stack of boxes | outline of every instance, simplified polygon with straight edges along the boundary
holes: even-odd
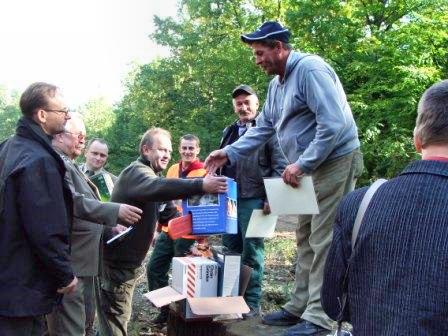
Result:
[[[249,312],[249,308],[239,293],[241,256],[234,254],[225,255],[218,251],[218,262],[202,257],[173,257],[172,287],[166,287],[144,294],[155,306],[160,307],[175,301],[174,309],[180,312],[181,316],[187,320],[210,319],[213,315],[230,314],[240,314]]]
[[[221,247],[213,250],[215,261],[202,257],[173,257],[172,272],[172,286],[163,288],[144,294],[155,306],[160,307],[175,301],[175,308],[186,320],[209,319],[215,315],[232,314],[241,314],[249,312],[249,308],[240,294],[240,282],[241,256],[237,254],[227,253]],[[210,194],[194,196],[182,201],[184,220],[177,221],[183,230],[189,214],[191,216],[191,233],[195,235],[225,234],[237,234],[237,187],[235,181],[227,178],[228,190],[226,194]]]

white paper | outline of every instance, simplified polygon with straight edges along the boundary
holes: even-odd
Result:
[[[263,214],[263,210],[255,209],[252,213],[248,226],[246,233],[246,238],[271,238],[274,234],[275,229],[278,217],[278,215],[271,215],[273,214],[265,215]]]
[[[224,297],[233,296],[238,296],[239,288],[240,275],[241,261],[241,255],[222,255],[223,262],[222,279],[222,293],[220,296]]]
[[[133,226],[131,226],[129,227],[125,230],[113,237],[106,242],[106,244],[109,244],[118,239],[128,234],[133,228]]]
[[[289,185],[285,184],[282,178],[268,178],[264,179],[267,196],[272,214],[277,215],[309,214],[318,214],[319,210],[311,176],[305,176],[300,180],[300,184],[298,188],[294,188]]]

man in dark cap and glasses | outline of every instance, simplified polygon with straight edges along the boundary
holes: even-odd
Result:
[[[289,336],[306,335],[318,335],[330,329],[331,319],[324,313],[320,301],[324,264],[332,238],[332,226],[336,213],[337,206],[344,195],[353,189],[357,178],[362,172],[362,159],[356,126],[341,83],[333,68],[319,56],[293,51],[289,44],[290,32],[277,22],[270,21],[263,24],[254,32],[242,35],[241,40],[252,48],[256,63],[269,75],[276,75],[270,82],[264,108],[257,120],[257,125],[248,130],[243,137],[234,143],[220,150],[212,152],[205,162],[208,169],[212,171],[228,162],[236,162],[261,146],[275,134],[278,139],[280,148],[289,162],[282,175],[284,182],[297,188],[304,173],[312,176],[317,196],[320,214],[315,215],[300,215],[296,232],[298,251],[295,281],[290,300],[281,310],[263,316],[263,323],[271,325],[294,325],[284,333]]]

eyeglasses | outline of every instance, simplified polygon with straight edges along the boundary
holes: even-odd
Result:
[[[54,109],[44,109],[44,111],[49,112],[63,113],[66,117],[70,112],[70,111],[67,107],[67,109],[60,110]]]
[[[64,133],[70,134],[75,136],[80,140],[84,139],[85,140],[86,138],[86,134],[79,132],[80,133],[75,133],[67,131],[64,131]]]

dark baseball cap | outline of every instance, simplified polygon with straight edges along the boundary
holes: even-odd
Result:
[[[250,95],[256,95],[255,91],[249,86],[244,84],[237,86],[232,92],[232,97],[235,98],[239,95],[243,93]]]
[[[287,43],[289,42],[289,38],[291,34],[288,29],[284,28],[281,24],[275,21],[266,21],[254,32],[241,35],[241,40],[245,43],[260,41],[265,39],[269,39],[278,40]]]

